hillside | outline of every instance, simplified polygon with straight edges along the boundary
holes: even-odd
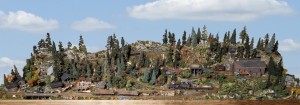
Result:
[[[60,93],[67,96],[79,93],[86,92],[95,95],[104,95],[147,96],[182,96],[186,98],[199,99],[270,99],[286,97],[295,92],[289,89],[299,87],[299,80],[291,75],[286,73],[287,71],[283,66],[282,57],[278,51],[278,44],[274,33],[270,39],[268,33],[263,40],[261,37],[254,47],[254,38],[250,39],[245,27],[239,34],[241,41],[237,41],[237,33],[235,29],[232,34],[226,32],[221,43],[219,35],[207,34],[206,26],[201,30],[200,27],[196,33],[193,27],[191,33],[188,37],[186,32],[176,41],[175,34],[166,30],[162,37],[162,42],[147,41],[138,41],[127,45],[123,37],[119,40],[115,35],[109,36],[105,50],[94,53],[87,52],[84,40],[81,35],[79,39],[78,48],[68,41],[67,47],[63,47],[62,42],[59,42],[57,47],[55,42],[51,40],[49,32],[45,39],[41,39],[38,44],[33,46],[33,51],[26,65],[23,69],[23,76],[20,75],[16,67],[12,70],[11,74],[4,76],[5,83],[4,90],[8,92],[40,93]]]

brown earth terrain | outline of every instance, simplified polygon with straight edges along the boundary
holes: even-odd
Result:
[[[251,100],[0,100],[0,105],[99,105],[97,104],[106,105],[300,105],[300,100],[267,100],[263,101]]]

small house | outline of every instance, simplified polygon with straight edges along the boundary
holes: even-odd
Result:
[[[203,71],[203,69],[199,67],[201,66],[197,64],[193,64],[191,65],[190,66],[190,73],[195,76],[201,75]]]
[[[247,73],[251,76],[261,76],[265,74],[266,65],[264,61],[262,61],[259,59],[245,59],[243,60],[235,61],[232,68],[234,73],[242,75],[247,75]]]

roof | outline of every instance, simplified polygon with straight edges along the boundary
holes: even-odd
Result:
[[[121,90],[116,91],[118,92],[118,95],[122,95],[131,96],[138,96],[139,95],[138,92],[139,91],[136,91],[132,90],[134,91]]]
[[[61,82],[52,82],[51,84],[50,82],[50,87],[53,88],[58,88],[63,87],[63,83]]]
[[[266,66],[265,62],[258,59],[248,59],[246,60],[242,60],[234,62],[234,65],[239,65],[240,67],[251,68],[258,68],[262,67],[265,68]]]
[[[101,89],[96,89],[94,93],[92,94],[99,95],[114,95],[115,94],[113,90]]]
[[[200,68],[200,65],[198,64],[194,64],[190,65],[190,68]]]
[[[67,73],[63,73],[62,77],[61,75],[61,80],[64,81],[68,79],[74,78],[73,77],[73,76]]]

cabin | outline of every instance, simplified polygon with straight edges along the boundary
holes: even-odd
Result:
[[[262,61],[259,59],[247,59],[243,60],[235,61],[232,66],[233,66],[232,69],[235,74],[240,75],[245,75],[249,74],[251,76],[261,76],[265,74],[266,65],[264,61]]]
[[[114,95],[115,94],[113,90],[101,89],[97,89],[92,93],[95,95]]]
[[[201,75],[203,71],[203,69],[199,67],[201,66],[197,64],[193,64],[191,65],[190,66],[190,73],[195,76]]]

